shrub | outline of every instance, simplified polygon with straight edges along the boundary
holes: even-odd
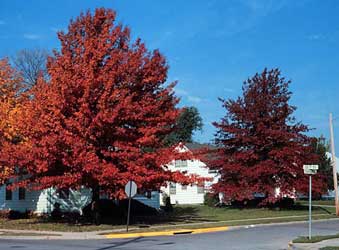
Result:
[[[19,219],[27,219],[32,218],[36,216],[32,211],[28,210],[24,211],[26,212],[21,212],[21,211],[5,209],[6,210],[0,210],[0,218],[3,219],[14,219],[12,220]]]
[[[170,196],[166,196],[165,200],[165,204],[164,211],[167,212],[171,212],[173,211],[173,207],[171,203]]]
[[[275,203],[275,207],[283,208],[288,209],[292,208],[294,204],[294,199],[285,197],[285,198],[282,199]]]
[[[7,210],[0,210],[0,218],[3,219],[9,219],[10,210],[6,209]]]
[[[209,207],[214,207],[219,204],[219,199],[217,194],[210,193],[206,193],[204,196],[204,205],[211,206]]]

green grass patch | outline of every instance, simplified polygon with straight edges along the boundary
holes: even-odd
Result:
[[[320,242],[324,240],[335,239],[335,238],[339,238],[339,234],[334,234],[336,235],[328,235],[312,236],[312,237],[310,240],[308,237],[302,236],[297,238],[293,240],[293,243],[315,243]]]
[[[313,200],[312,203],[312,205],[322,205],[331,206],[335,206],[335,201],[333,200]],[[308,205],[308,200],[298,200],[297,203],[303,205]]]
[[[197,220],[200,221],[218,221],[239,220],[248,219],[269,218],[273,217],[296,216],[301,216],[308,215],[308,206],[298,205],[300,206],[295,206],[290,209],[280,209],[258,208],[253,208],[243,209],[227,207],[218,208],[205,206],[175,206],[174,211],[172,215],[170,215],[173,221],[183,219],[187,221],[193,222]],[[335,211],[335,208],[330,208],[314,207],[313,211],[313,215],[326,214],[332,215]]]
[[[320,248],[320,250],[339,250],[339,246],[328,246]]]
[[[172,213],[162,214],[155,216],[138,218],[137,224],[131,225],[131,230],[132,228],[143,231],[170,229],[181,228],[188,228],[226,226],[247,225],[280,222],[303,221],[307,220],[308,212],[307,206],[296,206],[289,209],[250,208],[239,209],[239,208],[226,207],[218,208],[201,205],[176,205]],[[94,225],[90,223],[79,223],[55,222],[45,218],[33,218],[31,219],[20,219],[14,220],[0,219],[0,229],[36,230],[41,231],[81,232],[92,231],[113,230],[111,231],[121,230],[123,231],[125,227],[124,222],[120,224],[114,224],[108,220],[103,220],[101,225]],[[336,208],[330,208],[314,207],[313,212],[313,219],[319,219],[336,218],[333,214]],[[194,225],[194,223],[203,223],[203,225]],[[136,218],[132,214],[132,221]]]
[[[34,218],[32,219],[18,219],[16,220],[0,219],[0,229],[5,229],[26,230],[49,231],[72,232],[81,232],[92,231],[109,230],[123,228],[123,225],[113,225],[103,224],[99,225],[89,224],[81,224],[61,223],[53,222],[46,220],[38,218]]]

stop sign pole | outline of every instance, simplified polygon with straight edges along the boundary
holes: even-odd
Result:
[[[128,208],[127,221],[126,230],[128,233],[129,228],[130,218],[131,200],[135,195],[137,190],[137,186],[135,182],[134,181],[130,181],[126,184],[125,189],[126,196],[129,198],[128,204]]]
[[[311,232],[312,222],[312,175],[316,174],[319,167],[317,166],[319,165],[305,165],[303,166],[304,172],[305,174],[309,175],[309,217],[308,238],[311,239],[312,231]]]

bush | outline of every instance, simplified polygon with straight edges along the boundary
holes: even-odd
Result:
[[[214,207],[218,205],[219,203],[219,199],[217,194],[210,193],[206,193],[204,196],[204,205],[211,206],[209,207]]]
[[[22,212],[15,210],[11,210],[7,209],[5,210],[0,210],[0,218],[3,219],[14,219],[12,220],[19,219],[27,219],[32,218],[36,216],[32,211],[28,210],[24,211],[26,212]]]
[[[8,209],[4,210],[0,210],[0,218],[3,219],[9,219],[10,210],[6,210]]]
[[[173,207],[171,203],[170,196],[166,196],[165,200],[165,204],[164,211],[167,212],[173,212]]]
[[[295,202],[294,203],[294,199],[285,197],[274,204],[275,206],[276,207],[288,209],[292,208]]]
[[[231,206],[237,208],[253,208],[262,206],[262,203],[264,199],[264,197],[256,197],[253,199],[246,199],[239,201],[235,200],[231,202]]]
[[[55,203],[54,206],[53,211],[51,213],[51,218],[54,220],[60,220],[62,215],[60,207],[60,204],[59,203]]]

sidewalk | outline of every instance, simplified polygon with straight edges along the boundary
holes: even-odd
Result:
[[[289,244],[289,250],[317,250],[323,247],[330,246],[338,246],[339,248],[339,238],[337,239],[326,240],[316,243],[297,243]]]

